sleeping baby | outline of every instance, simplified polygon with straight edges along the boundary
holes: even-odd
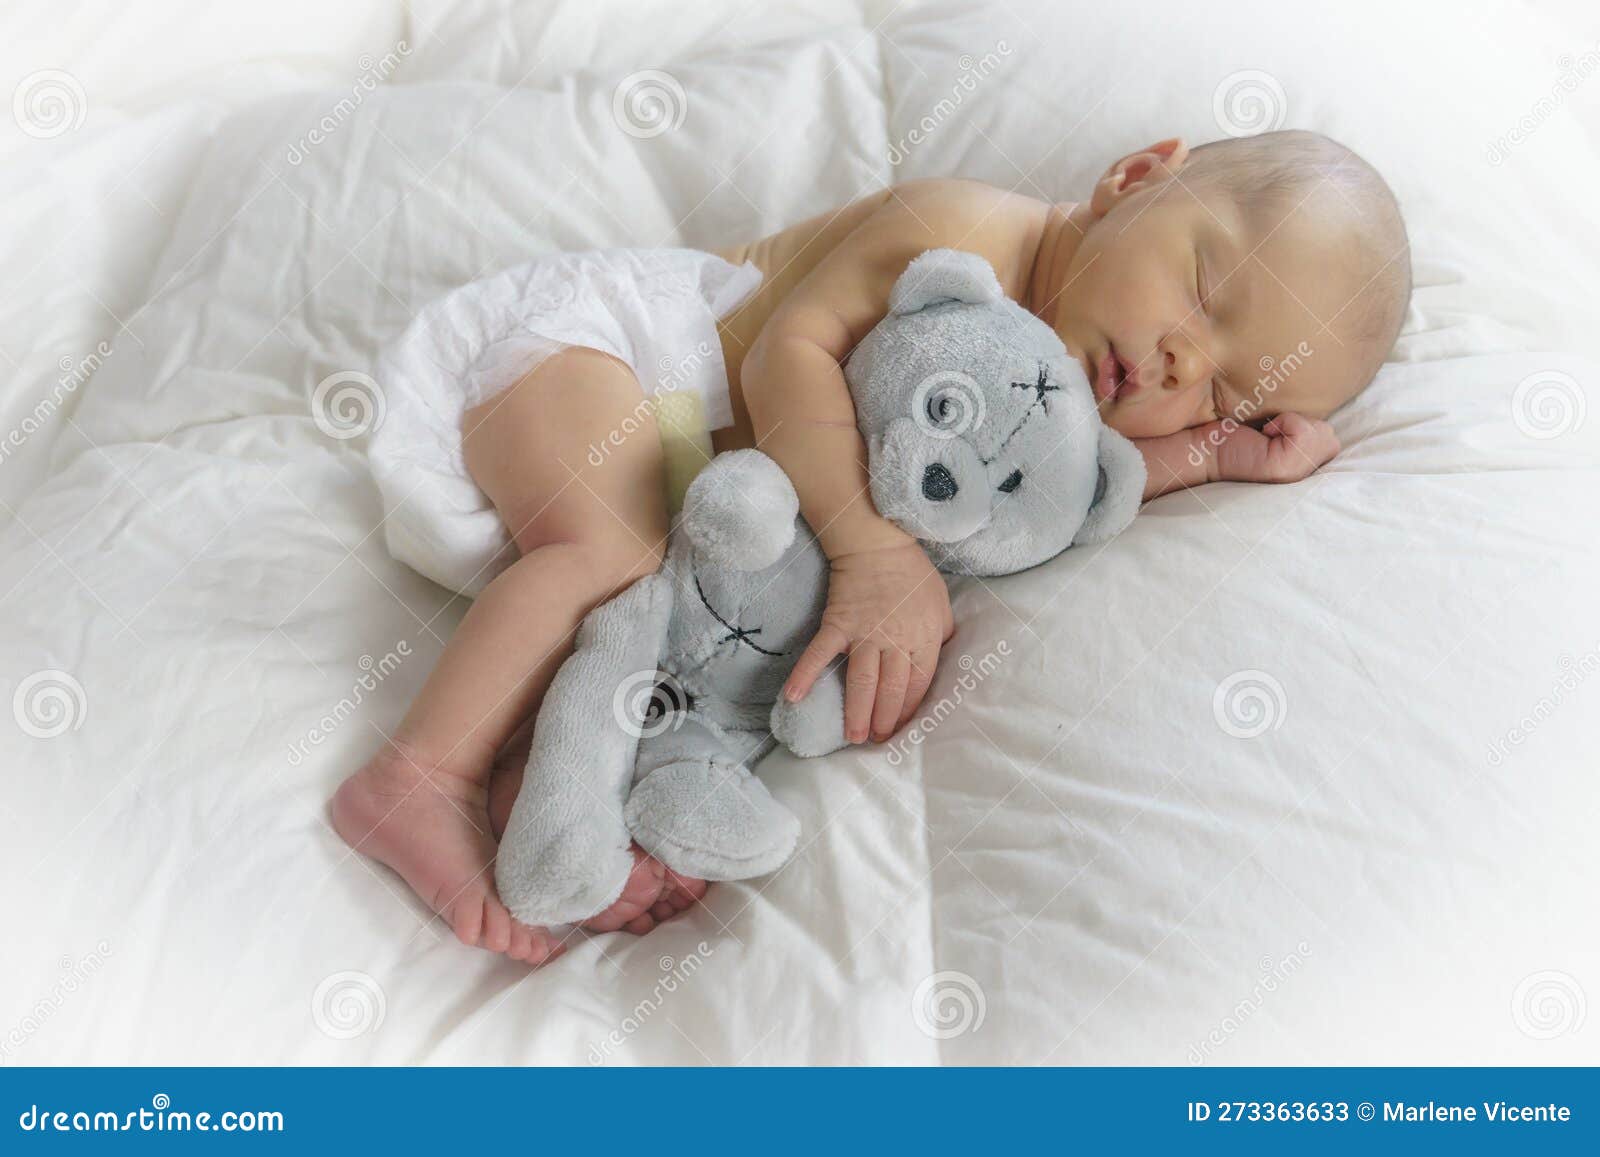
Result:
[[[835,658],[845,656],[845,736],[853,742],[887,740],[921,704],[953,626],[946,585],[919,544],[872,507],[864,446],[840,363],[885,314],[891,286],[913,258],[933,247],[972,251],[990,262],[1006,294],[1048,324],[1087,372],[1103,421],[1139,446],[1149,471],[1144,498],[1214,480],[1290,482],[1306,478],[1339,449],[1326,417],[1370,382],[1396,338],[1410,297],[1409,251],[1398,205],[1379,173],[1348,149],[1315,133],[1287,131],[1190,148],[1168,139],[1114,161],[1084,202],[1053,204],[973,181],[932,179],[883,190],[751,244],[715,250],[620,250],[550,255],[465,287],[426,307],[385,359],[381,377],[390,410],[369,448],[394,555],[473,602],[415,701],[383,748],[341,785],[331,805],[336,829],[352,847],[392,867],[462,941],[538,965],[562,951],[557,936],[513,919],[493,888],[497,836],[516,796],[528,725],[587,612],[662,564],[668,526],[667,463],[691,403],[717,451],[757,446],[785,469],[830,565],[823,625],[797,660],[783,693],[798,702]],[[585,926],[643,933],[698,901],[706,887],[638,851],[622,896]]]

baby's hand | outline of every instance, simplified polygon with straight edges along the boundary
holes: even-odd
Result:
[[[927,692],[942,644],[955,630],[945,583],[920,546],[913,543],[841,555],[832,559],[826,609],[817,634],[800,657],[783,691],[791,702],[803,698],[832,658],[848,650],[845,698],[845,736],[851,743],[886,740],[913,714]]]
[[[1289,412],[1273,417],[1259,430],[1241,424],[1221,434],[1222,440],[1215,450],[1216,478],[1220,480],[1277,483],[1299,482],[1333,458],[1340,448],[1339,440],[1328,422]]]

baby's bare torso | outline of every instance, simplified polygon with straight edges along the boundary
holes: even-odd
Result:
[[[1021,297],[1029,271],[1047,203],[975,182],[934,179],[885,189],[750,243],[715,248],[710,251],[735,264],[752,262],[764,273],[761,290],[719,326],[735,424],[712,435],[717,451],[753,446],[755,441],[740,382],[742,362],[774,310],[795,291],[824,259],[842,247],[858,249],[861,266],[858,292],[886,305],[888,288],[912,257],[929,248],[947,245],[981,253],[994,265],[1009,296]],[[903,215],[877,213],[892,201],[905,208]],[[871,237],[856,233],[871,218],[875,219]]]

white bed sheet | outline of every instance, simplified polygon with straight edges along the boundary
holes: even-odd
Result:
[[[1600,180],[1588,104],[1565,101],[1497,165],[1485,151],[1555,79],[1550,46],[1592,50],[1579,24],[1510,5],[1449,26],[1385,11],[1390,45],[1368,43],[1360,11],[1318,30],[1253,3],[1221,16],[1177,6],[1112,21],[1079,3],[630,6],[373,3],[330,25],[276,5],[270,28],[206,20],[199,5],[120,25],[109,7],[6,38],[5,81],[60,68],[83,86],[84,123],[47,141],[12,133],[0,190],[1,344],[9,365],[0,418],[19,431],[68,365],[93,368],[0,462],[0,692],[66,688],[70,725],[23,713],[0,731],[0,863],[13,930],[0,962],[0,1056],[14,1063],[105,1062],[1558,1062],[1600,1060],[1586,1001],[1600,991],[1592,843],[1600,656],[1600,369],[1588,344],[1600,323],[1600,241],[1585,201]],[[1412,222],[1419,291],[1396,361],[1335,421],[1347,450],[1297,487],[1216,486],[1159,500],[1118,541],[1015,578],[958,589],[959,632],[929,699],[962,702],[919,742],[803,762],[776,756],[764,773],[805,822],[805,852],[775,879],[715,887],[704,908],[644,939],[594,938],[539,974],[459,948],[390,875],[345,851],[323,812],[330,790],[401,715],[462,608],[385,555],[359,441],[330,439],[310,416],[312,389],[331,374],[363,370],[420,303],[470,276],[553,248],[752,237],[896,178],[960,174],[1070,197],[1109,156],[1169,132],[1213,136],[1212,92],[1235,72],[1268,73],[1282,89],[1286,122],[1336,131],[1391,174]],[[647,139],[619,131],[612,108],[619,81],[645,68],[667,71],[686,98],[680,126]],[[1228,705],[1246,688],[1265,688],[1270,725],[1256,737]],[[336,103],[390,54],[396,67],[346,113]],[[902,145],[978,69],[985,75],[909,149]],[[342,700],[360,698],[315,747],[305,739]],[[322,143],[293,150],[325,115],[337,121]]]

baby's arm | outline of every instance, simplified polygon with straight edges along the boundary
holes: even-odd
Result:
[[[887,738],[916,710],[931,680],[942,643],[954,631],[945,584],[915,539],[879,515],[870,501],[867,456],[841,366],[851,349],[885,315],[891,287],[910,261],[926,249],[948,246],[982,254],[1000,271],[1017,265],[1016,219],[1004,192],[964,182],[932,182],[897,188],[795,287],[772,314],[742,365],[741,382],[760,448],[782,465],[795,485],[803,514],[831,562],[828,602],[820,631],[798,661],[784,692],[792,700],[801,699],[831,660],[848,650],[844,735],[852,742]]]
[[[1259,430],[1229,419],[1186,429],[1165,437],[1135,440],[1147,464],[1146,501],[1162,494],[1215,481],[1284,483],[1301,481],[1334,457],[1341,445],[1328,422],[1295,413],[1285,413],[1268,420]]]

